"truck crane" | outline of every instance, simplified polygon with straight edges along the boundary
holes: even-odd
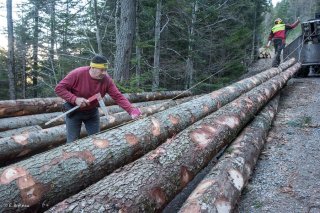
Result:
[[[315,18],[301,23],[302,33],[301,35],[288,45],[285,48],[283,52],[283,58],[286,60],[293,57],[303,65],[296,75],[296,77],[307,77],[310,73],[320,74],[320,13],[316,13]]]

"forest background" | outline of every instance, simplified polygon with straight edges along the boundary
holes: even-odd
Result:
[[[0,48],[0,100],[56,96],[54,92],[54,87],[66,74],[76,67],[88,65],[91,58],[94,54],[102,54],[108,57],[110,65],[108,71],[122,92],[134,92],[168,90],[183,90],[190,89],[196,93],[205,93],[222,87],[238,79],[257,58],[259,49],[267,44],[267,38],[275,18],[280,17],[287,23],[292,23],[299,17],[303,21],[314,18],[315,12],[320,12],[320,1],[314,0],[281,0],[274,8],[270,0],[158,0],[154,1],[144,0],[115,0],[111,1],[101,0],[26,0],[15,9],[18,18],[12,19],[12,0],[0,3],[0,10],[7,10],[7,27],[0,32],[8,37],[7,48]],[[301,33],[300,27],[288,35],[287,44]]]

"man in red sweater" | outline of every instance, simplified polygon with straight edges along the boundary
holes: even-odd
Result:
[[[297,21],[290,25],[291,24],[284,24],[282,20],[279,18],[278,17],[275,21],[275,25],[273,26],[269,35],[267,47],[268,49],[273,38],[275,52],[275,56],[273,60],[272,65],[274,67],[278,67],[280,63],[281,59],[280,60],[281,52],[284,49],[286,40],[286,35],[288,31],[294,29],[299,23],[300,22],[299,17],[298,17]]]
[[[141,114],[140,108],[134,108],[131,104],[120,92],[111,78],[107,73],[107,60],[104,56],[96,55],[91,60],[90,66],[79,67],[73,70],[63,79],[58,84],[55,89],[56,94],[67,102],[66,104],[72,107],[76,105],[81,107],[73,113],[66,116],[67,138],[67,143],[71,142],[78,139],[80,135],[81,126],[83,122],[89,136],[100,131],[100,120],[98,108],[98,101],[96,100],[89,103],[88,98],[98,93],[103,97],[108,93],[112,99],[114,99],[117,104],[130,114],[133,119],[138,118]]]

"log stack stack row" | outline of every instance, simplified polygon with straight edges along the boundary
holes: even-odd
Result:
[[[292,59],[285,62],[279,67],[270,69],[221,89],[205,95],[157,104],[143,109],[146,117],[114,128],[109,125],[122,117],[114,114],[112,120],[101,120],[106,130],[90,137],[85,137],[71,144],[64,144],[65,131],[61,126],[19,134],[0,139],[0,160],[10,162],[0,169],[0,211],[15,212],[158,212],[164,209],[208,163],[215,156],[226,147],[224,154],[213,168],[198,185],[180,208],[180,212],[230,212],[234,207],[253,170],[273,119],[276,113],[279,99],[278,93],[292,76],[299,70],[301,65]],[[9,161],[27,154],[31,156],[14,163]],[[4,153],[1,147],[7,147],[11,154]],[[39,151],[48,150],[35,155],[30,154]],[[49,150],[50,144],[56,146]]]

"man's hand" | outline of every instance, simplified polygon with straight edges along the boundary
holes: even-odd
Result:
[[[266,48],[269,48],[271,43],[271,41],[268,41],[267,46],[266,44]]]
[[[141,116],[142,113],[140,109],[138,108],[134,108],[130,113],[130,114],[133,120],[134,119],[135,119]]]
[[[81,108],[89,105],[89,101],[87,99],[79,97],[77,97],[75,101],[75,103],[78,107],[79,105],[80,107]]]

